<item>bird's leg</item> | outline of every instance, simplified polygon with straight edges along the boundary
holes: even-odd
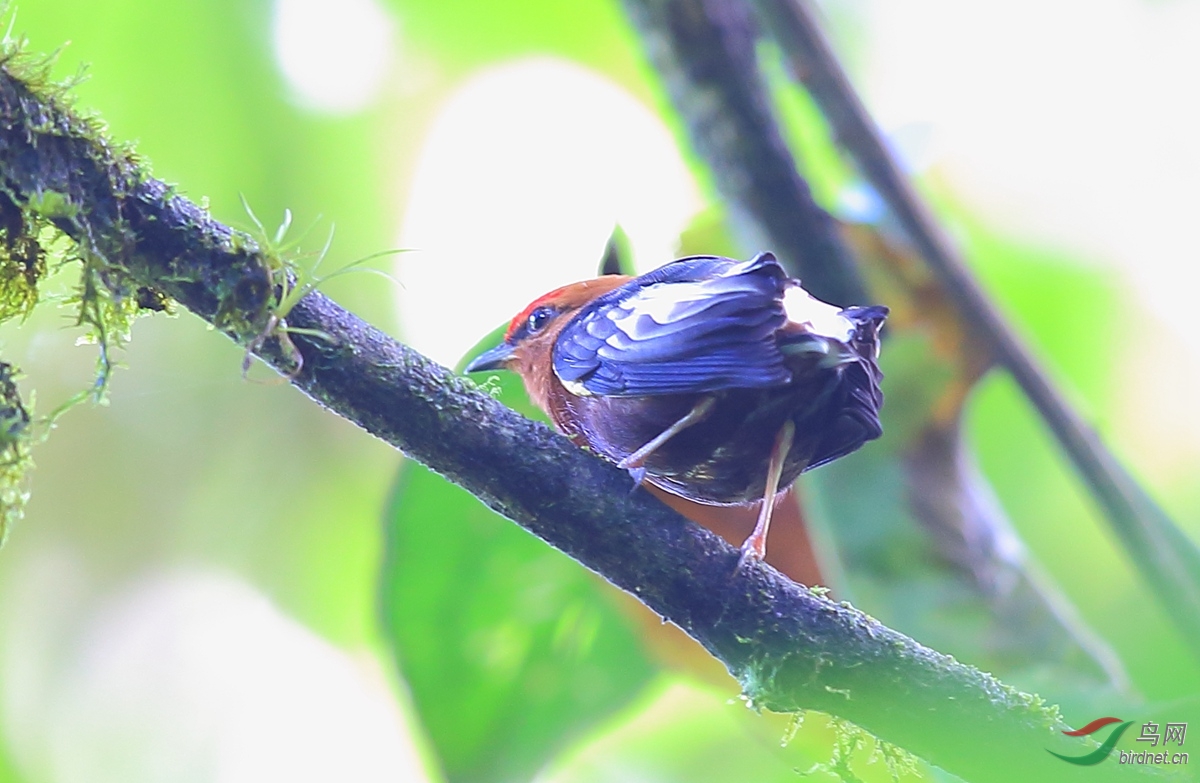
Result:
[[[704,419],[711,411],[715,402],[715,398],[710,396],[702,399],[694,405],[688,413],[658,435],[618,463],[618,467],[629,471],[634,478],[636,484],[640,485],[645,473],[643,466],[644,461],[655,451],[680,432]]]
[[[765,558],[767,533],[779,488],[779,483],[785,460],[794,440],[795,428],[793,421],[789,418],[777,434],[769,461],[763,500],[756,525],[752,533],[741,546],[741,554],[735,572],[740,570],[747,560],[753,557],[761,561]]]

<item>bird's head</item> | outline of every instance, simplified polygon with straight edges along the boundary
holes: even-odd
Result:
[[[511,320],[502,343],[473,359],[465,368],[466,372],[473,372],[500,369],[509,369],[521,375],[531,396],[537,402],[543,401],[553,374],[551,355],[555,341],[562,330],[577,312],[591,301],[619,287],[633,278],[622,275],[608,275],[575,283],[556,289],[534,300]]]

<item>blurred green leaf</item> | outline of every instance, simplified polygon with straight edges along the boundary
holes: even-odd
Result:
[[[530,779],[555,753],[638,694],[656,672],[625,617],[605,591],[612,589],[567,557],[485,507],[471,495],[413,462],[402,467],[388,519],[387,554],[381,583],[384,627],[421,719],[450,781],[513,781]],[[515,376],[498,382],[504,402],[528,412],[524,392]]]
[[[0,743],[0,783],[20,783],[23,779],[17,772],[13,766],[9,757],[7,749]]]
[[[604,249],[598,272],[599,275],[625,275],[636,276],[635,261],[630,240],[623,228],[619,224],[614,226]]]
[[[569,56],[582,62],[630,75],[638,66],[635,48],[618,5],[604,0],[578,0],[572,3],[538,0],[517,4],[500,0],[394,0],[393,4],[408,36],[436,50],[439,60],[450,69],[460,71],[535,52]]]

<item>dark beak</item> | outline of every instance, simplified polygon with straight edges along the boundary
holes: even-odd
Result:
[[[468,373],[489,370],[503,369],[506,362],[513,357],[514,347],[505,341],[495,347],[479,355],[466,366],[464,372]]]

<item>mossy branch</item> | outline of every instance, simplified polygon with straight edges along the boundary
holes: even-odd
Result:
[[[733,574],[739,553],[716,536],[683,519],[642,491],[631,493],[627,475],[503,406],[471,383],[398,343],[315,291],[302,298],[286,315],[291,337],[284,334],[274,309],[285,293],[278,260],[142,171],[133,156],[112,145],[94,123],[81,120],[50,88],[25,80],[11,59],[0,65],[0,190],[25,221],[46,220],[74,241],[98,284],[112,287],[116,302],[127,301],[139,287],[168,295],[262,357],[314,400],[464,487],[486,504],[629,592],[692,635],[728,667],[756,706],[779,711],[815,709],[838,715],[971,781],[1060,780],[1075,771],[1045,752],[1083,753],[1089,743],[1065,738],[1057,711],[987,675],[921,645],[846,605],[835,604],[758,563]],[[1118,770],[1111,764],[1088,770],[1091,782],[1118,778]]]

